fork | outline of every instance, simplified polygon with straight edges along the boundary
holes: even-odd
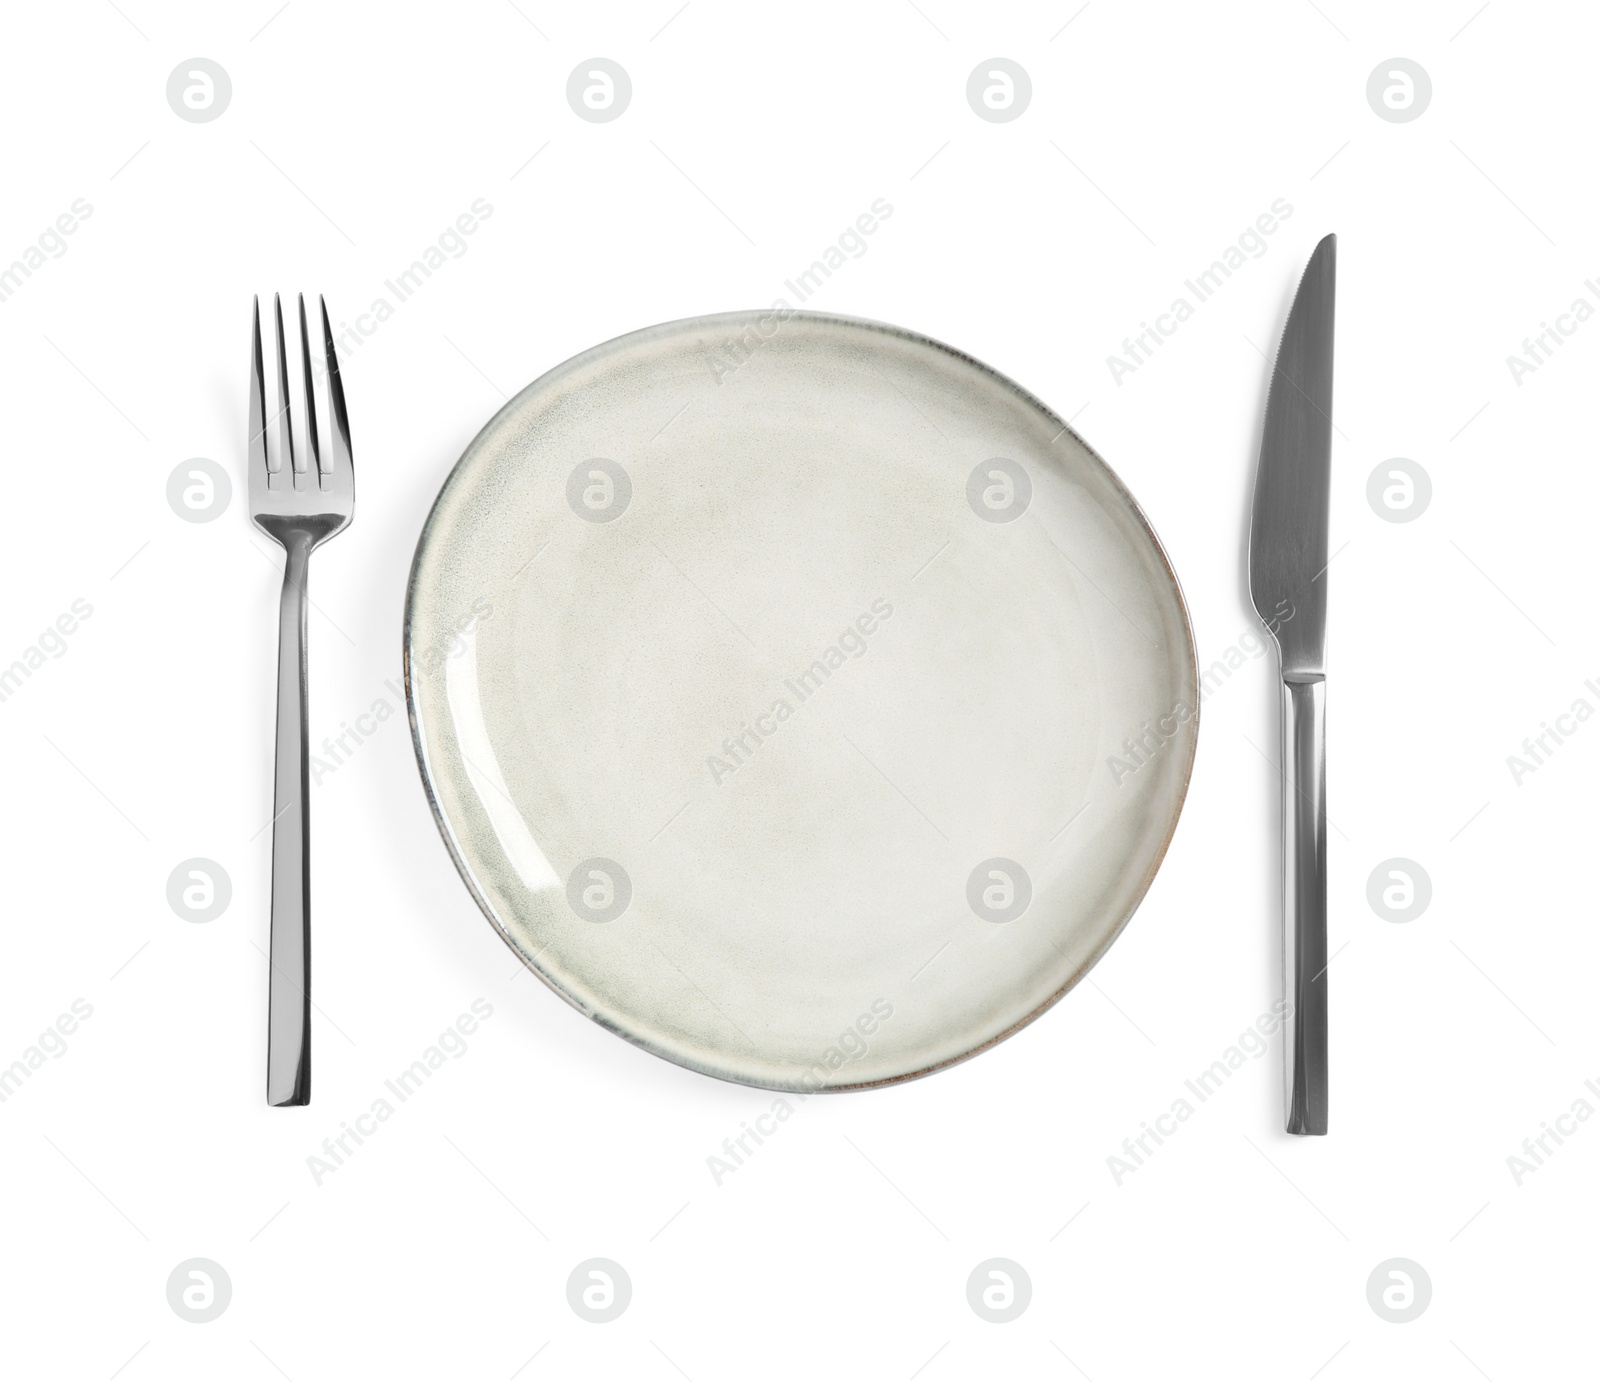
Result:
[[[319,444],[304,294],[298,300],[306,421],[305,443],[297,453],[292,422],[281,300],[274,294],[278,388],[278,445],[275,465],[268,448],[259,297],[253,307],[248,454],[249,499],[253,520],[260,529],[284,547],[286,554],[280,612],[274,813],[273,817],[267,1103],[276,1107],[310,1103],[310,908],[307,687],[307,576],[311,551],[348,526],[353,514],[353,472],[348,417],[326,306],[320,298],[331,424],[327,461]]]

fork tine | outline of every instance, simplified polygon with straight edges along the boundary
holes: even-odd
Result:
[[[259,296],[253,301],[251,367],[248,425],[248,458],[251,480],[255,481],[272,472],[266,437],[264,376],[260,325]]]
[[[280,412],[278,417],[280,438],[280,469],[298,472],[303,469],[304,457],[297,460],[294,445],[284,332],[281,309],[281,297],[275,293],[274,300]]]
[[[308,474],[315,474],[319,479],[326,473],[323,466],[319,441],[311,363],[311,354],[308,337],[304,297],[303,292],[299,297],[298,309],[303,371],[304,397],[307,421]]]
[[[331,421],[330,449],[331,453],[330,473],[338,473],[348,482],[353,481],[353,465],[349,424],[341,376],[327,312],[325,300],[319,295],[328,381]]]

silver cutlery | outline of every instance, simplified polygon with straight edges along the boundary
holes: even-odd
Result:
[[[278,392],[276,462],[270,454],[258,298],[253,309],[248,456],[249,495],[252,517],[259,528],[284,547],[286,554],[280,612],[274,815],[273,820],[267,1102],[272,1106],[305,1105],[310,1100],[310,905],[307,688],[307,576],[311,551],[348,526],[353,512],[353,473],[348,416],[325,303],[320,302],[331,425],[327,452],[320,447],[304,297],[298,303],[306,428],[302,446],[295,446],[281,301],[274,295]]]
[[[1327,886],[1325,791],[1325,645],[1335,290],[1336,237],[1330,234],[1317,245],[1304,273],[1285,326],[1269,390],[1250,530],[1249,581],[1254,607],[1278,646],[1282,686],[1283,872],[1285,985],[1289,1008],[1285,1021],[1286,1130],[1293,1135],[1325,1135],[1328,1110]]]

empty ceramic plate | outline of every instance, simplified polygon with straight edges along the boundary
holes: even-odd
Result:
[[[781,1090],[862,1087],[922,1075],[978,1052],[1041,1014],[1103,955],[1145,894],[1177,822],[1195,748],[1197,692],[1193,642],[1180,592],[1155,536],[1117,477],[1054,414],[1008,379],[940,343],[880,324],[778,310],[666,323],[593,348],[532,383],[484,427],[446,481],[419,541],[406,608],[407,686],[421,770],[445,840],[481,908],[525,963],[580,1011],[645,1049],[708,1075]]]

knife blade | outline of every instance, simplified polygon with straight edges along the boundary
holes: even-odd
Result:
[[[1251,520],[1248,561],[1251,601],[1278,648],[1282,691],[1284,903],[1286,1130],[1294,1135],[1325,1135],[1328,1111],[1328,1022],[1326,910],[1325,703],[1326,580],[1331,456],[1336,237],[1330,233],[1314,249],[1291,307],[1270,382]]]

